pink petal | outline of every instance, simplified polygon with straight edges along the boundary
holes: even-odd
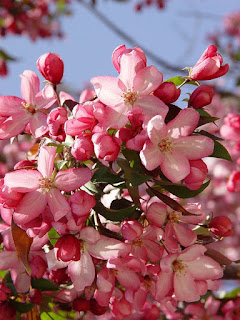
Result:
[[[160,166],[163,173],[168,179],[174,183],[178,182],[185,178],[190,172],[190,167],[188,159],[181,153],[177,151],[173,150],[172,152],[168,152],[163,156],[163,160]]]
[[[80,238],[85,241],[90,245],[92,244],[94,245],[101,237],[98,231],[91,227],[84,227],[80,232]]]
[[[174,144],[174,148],[175,150],[180,152],[188,158],[188,160],[197,160],[210,155],[213,153],[214,145],[214,144],[213,140],[205,136],[197,135],[193,136],[183,137],[178,138]]]
[[[209,257],[205,256],[200,256],[197,260],[188,262],[189,270],[189,271],[194,278],[194,279],[199,280],[212,280],[221,278],[223,275],[223,271],[221,267],[216,261]]]
[[[120,284],[121,285],[128,288],[134,290],[132,291],[136,291],[138,290],[140,286],[140,282],[139,278],[135,272],[131,270],[125,269],[120,269],[117,274],[116,276]]]
[[[155,202],[151,204],[147,210],[146,216],[148,220],[156,225],[156,226],[161,227],[162,227],[166,220],[167,214],[167,206],[161,203]]]
[[[173,273],[172,271],[170,272],[160,272],[157,278],[156,287],[155,299],[158,301],[161,301],[169,292],[172,289],[173,285]]]
[[[174,275],[174,292],[177,300],[179,301],[183,301],[190,302],[199,300],[200,296],[198,292],[198,289],[192,276],[188,272],[188,270],[184,270],[181,272],[176,272]]]
[[[40,87],[40,82],[38,77],[33,71],[29,70],[25,70],[20,76],[22,80],[21,81],[21,90],[22,96],[26,101],[26,102],[31,104],[33,107],[35,104],[35,97],[39,91]]]
[[[36,112],[30,119],[30,129],[35,138],[38,138],[45,134],[48,130],[47,120],[47,116],[45,113],[41,112]]]
[[[71,261],[68,267],[68,273],[73,283],[76,290],[79,291],[83,290],[85,287],[90,286],[93,282],[95,278],[95,268],[92,259],[89,254],[88,252],[84,251],[79,261]]]
[[[34,191],[26,194],[25,195],[17,206],[13,215],[15,223],[19,224],[20,225],[27,223],[39,216],[44,210],[47,204],[47,200],[46,195],[38,191]]]
[[[139,71],[134,79],[133,85],[134,91],[138,91],[141,95],[147,95],[154,91],[159,87],[163,80],[163,76],[161,72],[158,71],[156,67],[152,66],[148,66]]]
[[[57,260],[56,257],[56,251],[54,248],[47,253],[46,254],[45,256],[47,260],[48,266],[49,271],[53,270],[58,269],[64,268],[68,266],[69,262],[64,262],[61,260]]]
[[[109,238],[105,236],[101,236],[101,239],[91,246],[88,242],[87,244],[87,248],[91,255],[95,257],[96,258],[106,260],[113,258],[121,257],[125,257],[130,251],[131,250],[131,246],[120,241],[112,238]]]
[[[54,217],[54,220],[57,221],[71,212],[71,208],[63,194],[57,189],[51,189],[47,194],[47,202]]]
[[[100,76],[91,79],[91,82],[94,87],[98,97],[100,101],[107,105],[114,106],[118,104],[123,103],[124,98],[122,97],[123,93],[124,86],[122,82],[118,79],[114,77],[108,76]],[[119,84],[123,87],[120,90]]]
[[[75,169],[69,169],[58,172],[58,173],[55,178],[54,183],[57,188],[63,191],[69,192],[81,187],[85,184],[90,180],[92,176],[91,171],[87,168],[77,168]]]
[[[43,90],[38,93],[35,98],[35,105],[36,105],[35,109],[38,110],[43,109],[47,109],[51,107],[56,101],[56,94],[52,86],[53,85],[46,85],[43,89]]]
[[[0,270],[8,270],[18,263],[19,261],[17,256],[16,251],[0,251]]]
[[[36,170],[32,170],[22,169],[21,170],[17,170],[13,172],[10,172],[6,174],[4,180],[4,184],[15,191],[24,193],[26,192],[30,192],[38,189],[39,187],[40,181],[42,177],[41,173]]]
[[[148,135],[152,143],[153,143],[156,145],[164,138],[167,136],[167,129],[165,124],[164,119],[161,115],[156,115],[158,116],[154,116],[148,123],[147,128]]]
[[[207,249],[204,246],[200,245],[192,245],[192,246],[182,251],[183,252],[179,255],[179,259],[181,260],[188,261],[193,261],[200,257],[201,255],[202,257],[204,253]]]
[[[149,116],[152,117],[156,115],[160,115],[164,118],[165,118],[169,110],[168,106],[162,101],[160,99],[153,95],[140,95],[135,103],[135,106],[137,106],[141,107],[144,113]]]
[[[187,108],[189,109],[185,109],[181,110],[175,118],[167,124],[168,135],[174,138],[178,138],[180,136],[184,136],[184,137],[189,135],[193,132],[197,125],[200,117],[199,113],[193,109]]]
[[[38,169],[44,178],[50,178],[52,174],[54,166],[54,162],[56,153],[56,147],[48,146],[45,146],[41,147],[38,159]]]
[[[14,268],[11,269],[11,276],[15,286],[17,292],[25,292],[29,291],[31,282],[31,277],[27,274],[23,265],[19,260],[17,264]]]
[[[196,242],[197,236],[192,230],[186,228],[179,224],[175,223],[174,222],[173,227],[174,233],[177,240],[182,246],[186,247],[191,245]]]
[[[163,157],[158,147],[149,140],[147,140],[143,148],[140,153],[140,157],[143,164],[146,168],[148,170],[153,170],[159,166],[162,163]]]
[[[22,102],[26,102],[24,100],[18,97],[12,96],[0,96],[0,115],[4,117],[15,116],[13,115],[20,114],[25,114],[25,112],[22,108],[21,110],[22,104]]]
[[[19,114],[12,116],[8,117],[5,121],[0,124],[0,140],[7,139],[16,136],[24,131],[27,124],[30,118],[30,114],[24,114],[24,116],[23,116]]]

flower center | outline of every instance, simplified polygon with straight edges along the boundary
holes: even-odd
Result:
[[[173,270],[175,273],[179,273],[179,274],[184,275],[188,272],[187,271],[186,269],[189,267],[181,261],[179,260],[175,260],[173,263]]]
[[[142,240],[140,239],[135,241],[134,240],[133,244],[140,247],[144,247],[142,246],[144,245]]]
[[[41,188],[41,192],[44,193],[48,193],[53,186],[53,184],[50,178],[43,178],[38,180],[40,181],[39,187]]]
[[[179,213],[175,211],[171,212],[168,214],[168,219],[171,224],[178,223],[179,223],[180,217],[181,216],[180,213]]]
[[[167,154],[165,153],[170,152],[172,151],[172,141],[167,137],[166,137],[162,139],[158,145],[160,150],[163,154]]]
[[[137,92],[131,92],[129,89],[128,92],[123,93],[124,102],[131,105],[132,107],[137,99]]]
[[[29,103],[22,102],[21,105],[22,103],[22,109],[24,109],[29,113],[34,114],[35,112],[35,110],[33,106]]]

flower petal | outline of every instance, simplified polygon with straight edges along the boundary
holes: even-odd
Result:
[[[135,103],[135,106],[137,106],[141,107],[144,113],[148,116],[152,117],[156,115],[160,115],[164,118],[165,118],[169,110],[168,106],[162,101],[160,99],[153,95],[143,95],[139,97]]]
[[[39,187],[40,181],[42,177],[41,173],[36,170],[32,170],[22,169],[21,170],[17,170],[6,174],[4,180],[4,184],[15,191],[25,193],[25,192],[29,192],[37,190]]]
[[[163,76],[161,72],[154,66],[148,66],[139,71],[134,79],[133,85],[134,91],[138,91],[141,95],[148,95],[159,87],[163,80]]]
[[[5,121],[0,124],[0,140],[7,139],[16,136],[24,131],[27,124],[30,118],[30,114],[24,114],[24,116],[20,115],[22,114],[18,114],[13,116],[8,117]]]
[[[63,191],[68,192],[72,191],[78,188],[79,188],[85,184],[90,180],[92,176],[91,171],[87,168],[76,168],[74,169],[69,169],[58,172],[58,173],[55,178],[54,183],[57,188]]]
[[[63,194],[57,189],[51,189],[47,194],[47,201],[51,211],[54,217],[54,220],[57,221],[71,212],[71,208]]]
[[[140,153],[140,157],[143,164],[146,168],[148,170],[153,170],[159,166],[162,163],[163,157],[160,151],[156,146],[157,145],[153,144],[150,140],[147,140],[143,148]]]
[[[223,275],[223,271],[221,267],[216,261],[209,257],[205,256],[200,256],[197,260],[188,262],[189,270],[189,271],[194,278],[194,279],[199,280],[212,280],[221,278]]]
[[[48,146],[45,146],[41,147],[38,159],[38,169],[44,178],[50,178],[52,174],[54,165],[54,161],[56,153],[56,147]]]
[[[41,112],[36,112],[30,119],[30,129],[32,133],[35,138],[38,138],[45,134],[48,130],[47,120],[47,116],[45,113]]]
[[[183,301],[190,302],[199,300],[200,296],[198,290],[198,288],[192,276],[187,272],[182,271],[184,272],[176,272],[174,275],[174,291],[177,301]]]
[[[22,80],[21,81],[21,90],[22,96],[26,101],[26,102],[31,104],[33,107],[35,104],[35,97],[39,91],[40,87],[40,82],[38,77],[33,71],[29,70],[25,70],[20,76]]]
[[[24,100],[18,97],[12,96],[0,96],[0,115],[4,117],[15,116],[13,115],[20,114],[24,114],[25,112],[22,108],[21,110],[22,104],[22,102],[26,102]]]

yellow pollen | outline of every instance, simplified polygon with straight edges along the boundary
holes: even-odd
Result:
[[[179,213],[175,211],[171,212],[168,214],[168,220],[171,224],[178,223],[179,223],[180,217],[181,216],[180,213]]]
[[[170,152],[172,151],[172,142],[170,141],[168,137],[164,138],[163,138],[158,145],[160,150],[163,154],[167,154],[165,153]]]
[[[187,271],[186,269],[189,267],[185,264],[181,262],[183,261],[177,260],[176,259],[173,263],[173,271],[179,274],[184,275],[188,272]]]
[[[131,92],[129,89],[128,92],[124,93],[123,94],[124,102],[130,104],[132,107],[137,99],[137,92]]]
[[[48,193],[53,186],[53,185],[52,181],[48,178],[41,178],[43,179],[39,179],[40,183],[39,186],[41,189],[42,193]]]
[[[21,105],[22,103],[22,109],[24,109],[29,113],[34,114],[35,112],[35,110],[33,106],[29,103],[22,102]]]

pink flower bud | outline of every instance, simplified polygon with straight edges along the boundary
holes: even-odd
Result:
[[[227,183],[227,190],[231,192],[239,192],[240,190],[240,171],[233,170],[231,174]]]
[[[196,190],[200,188],[204,181],[207,173],[208,173],[208,169],[205,163],[201,160],[191,160],[190,162],[189,160],[190,168],[190,173],[184,180],[185,183],[188,188],[192,190]]]
[[[154,91],[154,95],[156,96],[165,103],[168,104],[175,102],[179,97],[181,93],[181,92],[180,88],[177,88],[173,82],[169,81],[170,82],[164,82]]]
[[[121,230],[123,237],[127,240],[133,241],[141,237],[143,232],[143,228],[141,224],[135,220],[130,220],[126,221],[123,221],[121,224]]]
[[[46,271],[47,267],[47,263],[46,262],[41,256],[37,255],[35,255],[30,264],[31,270],[31,276],[36,278],[38,279],[42,278],[42,277]]]
[[[32,289],[29,293],[29,297],[31,302],[35,304],[40,304],[42,301],[42,294],[40,290],[36,289]]]
[[[6,62],[7,61],[1,58],[0,59],[0,76],[7,76],[8,74],[8,70]]]
[[[65,235],[60,238],[55,245],[55,248],[58,249],[56,255],[58,260],[63,260],[61,261],[67,262],[71,260],[77,261],[80,260],[81,255],[80,250],[81,249],[80,242],[77,238],[72,235]]]
[[[91,139],[91,135],[89,134],[84,133],[80,135],[79,135],[75,141],[74,140],[73,146],[71,150],[72,155],[79,161],[85,161],[90,159],[94,151],[94,147],[92,142]]]
[[[47,118],[47,122],[49,130],[49,134],[53,139],[57,141],[62,142],[65,140],[66,135],[64,129],[64,125],[67,120],[68,120],[67,115],[67,111],[66,109],[62,107],[57,107],[59,108],[56,108],[50,112]]]
[[[94,150],[97,158],[101,160],[110,161],[115,161],[120,151],[120,149],[119,144],[118,144],[116,139],[110,135],[106,133],[96,133],[92,136],[92,140],[94,145]]]
[[[37,61],[37,65],[38,69],[45,79],[49,81],[54,84],[59,84],[63,76],[64,66],[64,64],[61,58],[58,54],[52,53],[51,54],[50,52],[43,55],[41,55]]]
[[[214,95],[214,91],[211,86],[206,85],[202,85],[200,86],[194,90],[190,97],[189,102],[189,106],[195,108],[201,108],[211,103]]]
[[[73,300],[73,308],[74,310],[79,312],[82,311],[88,311],[90,308],[90,301],[87,300],[79,297],[77,297],[77,298]]]
[[[224,75],[228,72],[229,68],[229,64],[224,64],[226,65],[222,66],[223,61],[222,57],[218,52],[217,54],[217,49],[214,45],[210,45],[204,52],[198,61],[192,69],[190,73],[190,77],[194,80],[209,80],[214,79],[220,77]]]
[[[11,291],[6,285],[2,284],[0,284],[0,303],[1,303],[6,300],[11,296]]]
[[[82,190],[78,190],[80,191],[77,191],[69,197],[69,201],[71,206],[72,212],[74,214],[81,217],[84,216],[89,215],[92,208],[96,205],[96,202],[95,197]]]
[[[211,232],[221,237],[226,237],[231,236],[233,232],[232,229],[232,223],[230,219],[228,217],[224,216],[220,216],[213,218],[209,225],[210,227]]]

